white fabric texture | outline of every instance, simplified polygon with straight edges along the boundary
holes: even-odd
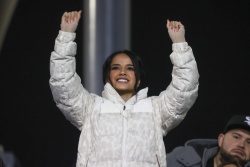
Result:
[[[51,77],[50,80],[50,85],[53,96],[57,106],[69,121],[81,131],[78,148],[77,167],[153,167],[166,167],[166,155],[163,137],[169,131],[178,125],[184,118],[187,112],[194,103],[198,95],[198,82],[199,76],[195,59],[191,48],[186,42],[173,44],[173,51],[170,56],[172,62],[174,66],[172,73],[172,82],[159,96],[147,97],[148,88],[142,89],[134,96],[126,102],[122,99],[113,87],[108,82],[105,86],[101,97],[90,93],[85,89],[81,83],[80,77],[76,74],[75,67],[76,42],[74,42],[75,34],[60,31],[55,43],[54,51],[51,53],[50,70]]]

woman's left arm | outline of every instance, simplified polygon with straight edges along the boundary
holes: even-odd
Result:
[[[172,22],[168,21],[167,26],[169,35],[173,43],[172,48],[173,51],[170,56],[173,66],[172,76],[172,80],[170,84],[165,91],[161,92],[161,94],[157,97],[153,98],[153,105],[161,115],[162,121],[162,125],[165,132],[167,132],[175,127],[183,120],[186,115],[187,111],[191,108],[195,101],[198,96],[198,91],[199,81],[198,83],[199,75],[197,65],[194,57],[192,49],[185,40],[184,34],[185,34],[184,26],[179,22],[175,22],[177,21]]]

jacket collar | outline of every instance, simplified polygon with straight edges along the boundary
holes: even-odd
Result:
[[[141,89],[137,94],[132,97],[126,102],[123,100],[116,90],[112,87],[110,83],[106,83],[104,87],[104,89],[102,93],[102,97],[111,101],[114,103],[120,103],[124,105],[129,103],[130,104],[134,104],[138,101],[142,99],[148,98],[147,97],[148,88]]]

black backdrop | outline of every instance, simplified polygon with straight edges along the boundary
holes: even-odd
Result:
[[[171,151],[174,147],[183,144],[186,140],[194,138],[216,138],[223,128],[228,118],[237,113],[250,114],[250,105],[249,100],[250,92],[249,88],[250,56],[250,1],[239,0],[235,1],[207,1],[192,0],[188,1],[144,0],[132,0],[132,50],[139,54],[143,59],[147,75],[147,85],[149,89],[149,95],[157,95],[170,83],[172,66],[169,57],[171,50],[171,42],[167,34],[165,24],[167,19],[180,21],[186,26],[186,39],[193,49],[198,65],[200,76],[200,82],[199,97],[183,122],[164,138],[167,152]],[[20,160],[23,167],[68,167],[75,162],[76,156],[79,132],[75,127],[68,122],[56,107],[51,95],[48,82],[49,78],[49,60],[50,54],[53,49],[54,41],[60,27],[60,19],[63,12],[82,9],[82,1],[57,0],[49,1],[20,0],[10,26],[8,30],[1,55],[0,67],[1,79],[0,142],[7,151],[13,151]],[[82,27],[80,23],[77,33],[78,52],[77,59],[77,72],[82,76]]]

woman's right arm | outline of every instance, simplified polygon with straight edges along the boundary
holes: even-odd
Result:
[[[52,94],[58,108],[60,109],[67,119],[79,129],[81,130],[81,128],[87,115],[89,110],[92,106],[94,102],[94,99],[88,91],[83,88],[80,77],[76,74],[76,65],[75,58],[77,47],[76,43],[74,42],[75,36],[74,30],[75,32],[77,25],[80,18],[73,19],[73,21],[67,20],[67,13],[64,13],[62,18],[61,31],[59,31],[59,34],[55,41],[55,45],[54,50],[51,54],[50,65],[50,73],[51,77],[49,81]]]

